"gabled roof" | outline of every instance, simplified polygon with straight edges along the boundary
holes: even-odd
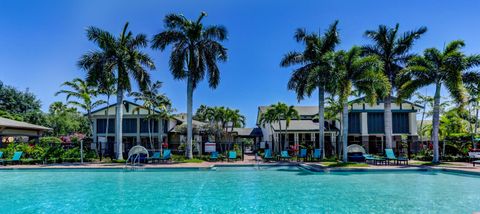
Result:
[[[357,103],[360,102],[360,103],[365,102],[365,97],[362,97],[349,101],[349,104]],[[407,103],[423,109],[423,106],[416,104],[407,100],[402,100],[402,103]],[[391,97],[392,103],[394,102],[396,102],[394,101],[398,99],[398,97],[391,96],[393,97]],[[384,100],[380,99],[379,100],[378,98],[377,103],[384,103]]]
[[[314,115],[318,114],[318,106],[294,106],[294,109],[298,111],[299,115]],[[259,112],[262,113],[266,112],[266,110],[270,108],[270,106],[259,106]]]
[[[312,120],[291,120],[289,124],[288,130],[293,131],[318,131],[319,129],[319,125],[318,121]],[[339,129],[334,126],[334,125],[327,122],[325,122],[325,126],[324,127],[325,131],[339,131]],[[277,123],[271,123],[272,127],[275,131],[279,131],[280,129],[279,124]],[[286,126],[286,122],[285,120],[281,120],[280,122],[282,127],[282,131],[284,131]]]
[[[51,130],[51,128],[46,127],[33,124],[19,121],[9,119],[1,117],[0,118],[0,128],[4,127],[7,128],[23,129],[32,130],[37,130],[42,131]]]
[[[244,137],[259,137],[263,136],[262,130],[259,128],[233,128],[233,132],[236,132],[237,134],[237,136]]]
[[[115,107],[117,103],[113,103],[108,106],[103,107],[96,110],[92,111],[92,114],[102,111],[103,111],[109,108],[114,107]],[[126,107],[127,104],[142,108],[145,108],[141,105],[127,100],[124,100],[123,103],[124,106]],[[155,111],[158,113],[159,113],[159,111]]]

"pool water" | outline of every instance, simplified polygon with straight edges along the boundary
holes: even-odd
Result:
[[[295,167],[268,167],[264,168],[238,167],[220,167],[215,170],[150,170],[138,171],[81,169],[77,170],[0,170],[0,213],[260,213],[446,213],[470,213],[480,210],[480,176],[456,174],[436,171],[388,172],[314,173]]]

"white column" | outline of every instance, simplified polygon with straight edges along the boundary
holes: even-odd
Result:
[[[409,129],[410,135],[417,135],[417,125],[416,116],[416,112],[413,112],[409,113]]]
[[[140,137],[140,118],[136,118],[137,122],[137,126],[136,129],[137,127],[136,136],[136,142],[137,140],[136,144],[139,145],[140,145],[141,138]]]
[[[365,112],[361,112],[363,113],[360,113],[361,131],[361,135],[364,136],[364,135],[368,135],[368,120],[367,113]]]

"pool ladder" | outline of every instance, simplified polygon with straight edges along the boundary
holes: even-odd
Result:
[[[144,170],[140,162],[140,155],[136,155],[134,154],[130,156],[129,156],[126,161],[124,169],[132,171],[135,171]]]

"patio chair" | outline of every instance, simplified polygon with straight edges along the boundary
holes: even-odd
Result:
[[[315,149],[314,151],[313,158],[314,160],[318,160],[319,161],[320,160],[322,155],[321,154],[321,149]]]
[[[399,157],[397,158],[394,153],[392,149],[385,149],[386,158],[389,164],[390,159],[391,160],[395,161],[394,162],[394,163],[399,164],[402,162],[404,162],[407,166],[408,164],[408,158]]]
[[[161,153],[159,152],[154,152],[152,156],[148,158],[147,159],[147,164],[150,160],[153,164],[155,161],[159,162],[161,157]]]
[[[472,161],[474,168],[476,164],[480,164],[480,160],[475,160],[477,161]]]
[[[5,160],[3,158],[3,153],[4,152],[0,151],[0,163],[2,163],[3,164]]]
[[[273,159],[271,150],[269,149],[265,149],[263,159],[265,161],[269,161]]]
[[[160,158],[160,161],[165,162],[167,162],[169,159],[171,162],[172,157],[171,156],[171,150],[169,149],[164,149],[163,152],[163,157]]]
[[[288,160],[292,157],[288,154],[288,151],[284,150],[285,151],[281,151],[280,159],[283,160]]]
[[[237,158],[237,154],[236,151],[229,151],[228,156],[228,161],[233,160],[234,162]]]
[[[369,162],[375,164],[373,165],[377,165],[378,163],[382,164],[386,164],[386,159],[384,158],[374,157],[373,155],[369,154],[363,154],[364,159],[365,157],[365,161],[368,165]]]
[[[23,154],[23,152],[21,151],[17,152],[15,152],[12,158],[13,159],[7,160],[6,161],[5,159],[4,164],[9,163],[17,163],[17,165],[20,161],[21,157]]]
[[[217,161],[218,159],[218,152],[214,151],[215,152],[211,152],[210,159],[212,161]]]
[[[301,149],[299,154],[297,158],[297,162],[298,160],[299,162],[302,157],[304,162],[305,160],[306,162],[307,156],[307,149]]]

